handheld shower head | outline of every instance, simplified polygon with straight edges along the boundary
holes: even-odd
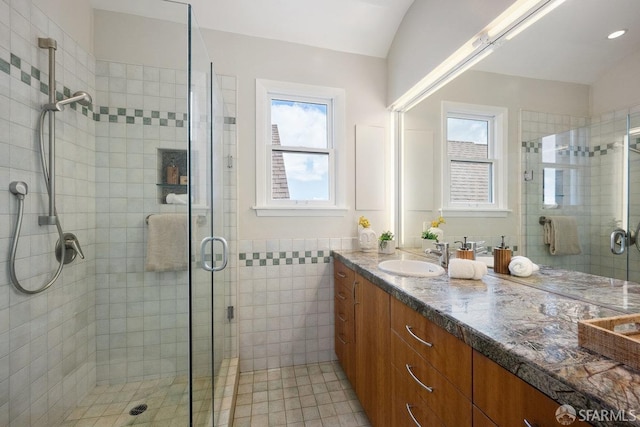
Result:
[[[71,97],[64,99],[52,104],[45,104],[44,108],[48,110],[57,111],[63,111],[65,105],[77,102],[84,106],[89,106],[92,102],[92,98],[87,92],[83,91],[76,91]]]

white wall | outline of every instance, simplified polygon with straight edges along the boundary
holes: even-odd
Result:
[[[357,215],[368,215],[376,229],[388,228],[389,212],[354,212],[355,200],[353,165],[355,161],[355,124],[377,126],[388,129],[388,114],[385,109],[386,63],[383,59],[343,53],[288,43],[208,30],[203,30],[204,36],[217,73],[237,76],[238,92],[237,114],[239,185],[238,219],[240,239],[293,238],[320,238],[356,236]],[[346,92],[346,149],[344,153],[349,168],[345,180],[341,183],[346,189],[348,212],[344,217],[318,218],[287,218],[257,217],[252,207],[256,204],[255,149],[255,78],[344,88]],[[379,189],[384,195],[385,189]]]
[[[388,78],[387,105],[391,105],[397,98],[401,96],[462,45],[481,30],[515,1],[513,0],[494,0],[490,1],[474,0],[441,1],[429,0],[416,0],[407,12],[396,34],[388,55]]]
[[[475,240],[487,240],[487,245],[495,246],[499,241],[499,236],[505,235],[510,237],[509,245],[521,245],[520,238],[520,196],[522,179],[520,168],[521,143],[520,138],[520,110],[528,110],[584,117],[588,116],[589,96],[589,87],[585,85],[538,80],[477,71],[469,71],[464,74],[407,113],[405,117],[406,129],[429,131],[434,133],[434,181],[433,206],[440,207],[441,195],[441,187],[439,181],[441,174],[441,119],[441,101],[448,101],[504,107],[508,108],[509,119],[508,144],[508,207],[511,211],[506,218],[474,218],[468,217],[446,218],[447,224],[442,226],[448,242],[463,236],[473,236]],[[424,212],[409,212],[405,226],[408,238],[419,235],[422,229],[422,222],[436,216],[438,212],[431,212],[427,218]]]
[[[637,82],[640,74],[640,50],[614,65],[603,74],[597,81],[592,84],[591,115],[596,116],[604,113],[635,106],[640,104],[640,86]]]
[[[92,7],[90,1],[86,0],[33,0],[33,4],[37,6],[48,18],[59,26],[84,50],[92,54],[93,51],[93,30]]]

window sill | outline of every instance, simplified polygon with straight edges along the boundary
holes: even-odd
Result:
[[[253,206],[252,209],[256,210],[256,215],[262,217],[336,217],[345,216],[348,211],[348,208],[336,207],[302,206],[279,207],[263,206]]]
[[[470,207],[466,208],[461,207],[459,208],[443,208],[441,211],[441,215],[445,217],[483,217],[504,218],[508,216],[513,210],[507,209],[502,209],[498,208],[494,209],[484,208],[474,208]]]

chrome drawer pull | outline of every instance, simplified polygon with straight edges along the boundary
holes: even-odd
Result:
[[[347,321],[346,318],[345,318],[339,313],[337,313],[337,316],[340,321],[345,322]]]
[[[346,300],[346,298],[342,293],[338,292],[336,295],[339,299],[344,300]]]
[[[422,427],[421,425],[416,419],[411,410],[412,404],[411,406],[408,402],[406,405],[406,408],[411,418],[416,425],[416,426],[421,427]]]
[[[406,325],[406,329],[411,336],[423,344],[429,347],[432,347],[433,345],[433,344],[422,339],[416,335],[412,332],[412,326]]]
[[[338,271],[336,274],[341,278],[346,278],[346,274],[342,272]]]
[[[421,386],[429,392],[431,393],[433,392],[433,388],[429,387],[424,384],[416,377],[412,371],[412,367],[408,364],[406,364],[406,368],[409,373],[414,380]]]
[[[537,425],[536,424],[532,424],[526,419],[524,419],[524,425],[527,427],[537,427]]]
[[[348,341],[343,340],[340,334],[338,334],[337,337],[341,343],[345,345],[348,344]]]

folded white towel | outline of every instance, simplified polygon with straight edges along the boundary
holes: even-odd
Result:
[[[166,203],[169,204],[179,204],[186,205],[188,202],[188,195],[186,194],[182,194],[168,193],[166,197]]]
[[[454,258],[450,260],[448,268],[448,274],[450,278],[470,279],[479,280],[488,272],[487,267],[485,263],[478,261]]]
[[[579,241],[577,223],[576,218],[571,216],[548,216],[543,227],[543,231],[544,243],[549,245],[549,250],[551,255],[574,255],[581,254],[581,250]]]
[[[511,274],[515,276],[522,277],[526,277],[530,276],[533,272],[539,270],[539,266],[533,263],[529,258],[522,256],[516,256],[512,257],[508,267]]]

